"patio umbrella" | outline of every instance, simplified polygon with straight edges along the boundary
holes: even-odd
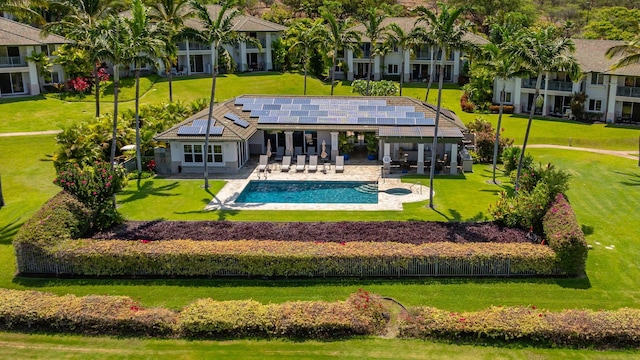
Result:
[[[267,141],[267,147],[266,154],[267,158],[270,158],[272,154],[271,149],[271,142],[269,138]]]
[[[320,155],[323,160],[325,160],[326,159],[328,155],[326,151],[326,144],[325,140],[323,140],[321,146],[321,155]]]
[[[292,134],[291,132],[285,133],[287,146],[286,152],[287,150],[287,155],[293,155],[293,139]]]

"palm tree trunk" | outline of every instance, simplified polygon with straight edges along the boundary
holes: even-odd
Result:
[[[529,135],[532,122],[536,107],[536,100],[540,93],[540,89],[542,78],[542,71],[540,71],[536,82],[536,86],[534,94],[533,103],[531,107],[527,126],[525,136],[518,163],[516,178],[514,193],[516,196],[519,189],[519,181],[521,173],[524,157]]]
[[[428,82],[427,89],[425,97],[425,103],[429,102],[428,101],[428,98],[432,83],[433,77],[435,76],[431,76],[434,74],[428,74],[429,78]]]
[[[139,108],[139,89],[140,75],[140,71],[137,66],[135,71],[136,75],[135,104],[135,120],[136,142],[136,163],[137,167],[138,177],[139,179],[142,170],[141,157],[141,146],[140,131]]]
[[[98,72],[100,68],[96,62],[95,71],[95,75],[94,79],[95,85],[95,103],[96,115],[94,116],[99,117],[100,115],[100,102],[99,97],[100,91],[99,93],[100,84],[99,86],[100,82],[99,74]]]
[[[170,67],[167,74],[168,75],[169,87],[169,98],[171,104],[173,101],[172,81],[172,75]]]
[[[495,185],[496,183],[496,171],[498,154],[499,144],[500,131],[503,112],[503,107],[505,92],[506,84],[505,86],[506,78],[503,84],[503,88],[500,97],[499,112],[499,116],[497,125],[495,141],[494,146],[493,159],[492,176],[492,180]]]
[[[217,55],[214,59],[212,66],[212,82],[210,103],[209,106],[208,119],[206,128],[205,143],[203,151],[204,151],[204,172],[203,176],[205,181],[204,188],[207,189],[209,188],[208,174],[208,151],[212,118],[212,114],[214,105],[215,90],[216,86],[217,74]],[[217,44],[215,47],[215,54],[219,54],[219,47]]]
[[[433,201],[433,184],[435,173],[436,157],[437,143],[437,139],[441,106],[442,93],[444,74],[444,55],[441,58],[441,65],[439,71],[438,99],[437,105],[435,121],[434,134],[431,152],[430,183],[429,189],[430,187],[429,207],[433,209],[434,208]]]
[[[366,95],[369,96],[370,94],[370,84],[372,68],[372,52],[369,57],[368,71],[367,80]]]
[[[305,48],[304,70],[304,95],[308,94],[307,93],[307,77],[308,59],[308,48]]]
[[[110,157],[111,169],[113,170],[115,167],[115,158],[117,143],[117,126],[118,106],[119,84],[119,73],[118,64],[114,64],[114,106],[112,136],[111,150]]]
[[[336,59],[338,49],[336,48],[334,51],[334,53],[332,61],[332,68],[330,72],[331,72],[331,96],[335,95],[334,94],[335,75]]]
[[[1,174],[0,175],[0,208],[4,206],[5,205],[5,201],[4,200],[2,187]]]

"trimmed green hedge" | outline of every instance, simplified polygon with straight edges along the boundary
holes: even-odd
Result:
[[[94,335],[218,338],[273,337],[328,339],[348,336],[377,334],[385,328],[388,320],[379,297],[362,291],[352,295],[346,301],[330,302],[291,302],[280,304],[261,304],[252,300],[219,302],[211,299],[198,300],[178,313],[163,308],[145,309],[130,298],[122,296],[90,296],[79,297],[72,295],[58,296],[43,292],[0,289],[0,330],[48,331]]]
[[[476,342],[491,339],[503,341],[521,340],[532,341],[541,346],[608,347],[640,347],[640,309],[623,308],[613,311],[569,310],[555,313],[530,307],[493,307],[479,311],[458,313],[427,307],[411,308],[411,314],[403,314],[399,320],[399,337],[408,338],[457,340]]]
[[[567,274],[574,275],[579,275],[584,273],[586,264],[588,249],[583,232],[577,220],[573,209],[562,194],[558,194],[543,219],[543,228],[550,247],[554,250],[557,255],[558,264]]]

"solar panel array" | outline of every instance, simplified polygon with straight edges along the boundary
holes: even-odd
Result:
[[[258,124],[304,124],[335,125],[377,125],[400,126],[430,126],[435,125],[434,119],[425,117],[424,113],[416,111],[414,106],[399,106],[387,105],[387,101],[383,99],[358,99],[304,98],[268,97],[270,98],[239,97],[235,101],[235,105],[242,106],[242,110],[250,112],[250,116],[258,119]]]
[[[206,136],[207,119],[198,119],[193,121],[191,125],[187,125],[181,126],[178,130],[177,135],[190,136]],[[210,135],[217,136],[221,136],[225,127],[219,126],[214,126],[215,121],[211,121]]]
[[[233,121],[235,124],[243,128],[247,128],[250,124],[250,123],[243,119],[232,113],[227,113],[223,116],[226,118]]]

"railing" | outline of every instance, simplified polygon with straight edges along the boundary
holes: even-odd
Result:
[[[246,43],[246,48],[249,49],[257,49],[258,47],[257,45],[249,42]],[[259,41],[263,49],[266,48],[266,40],[262,39],[259,40]]]
[[[429,51],[419,51],[415,53],[415,58],[419,60],[431,60],[431,52]]]
[[[618,96],[633,97],[640,97],[640,87],[639,87],[618,86],[616,95]]]
[[[549,90],[564,91],[571,92],[573,89],[573,84],[572,82],[562,81],[549,81],[547,89]]]
[[[22,57],[19,56],[15,57],[0,57],[0,67],[20,67],[27,66],[27,62],[25,57]]]
[[[521,87],[524,88],[535,88],[536,86],[536,79],[524,79],[523,78]]]
[[[193,43],[189,43],[189,50],[210,50],[211,46],[208,44]],[[186,43],[179,43],[178,45],[178,49],[182,51],[188,50],[187,49]]]

